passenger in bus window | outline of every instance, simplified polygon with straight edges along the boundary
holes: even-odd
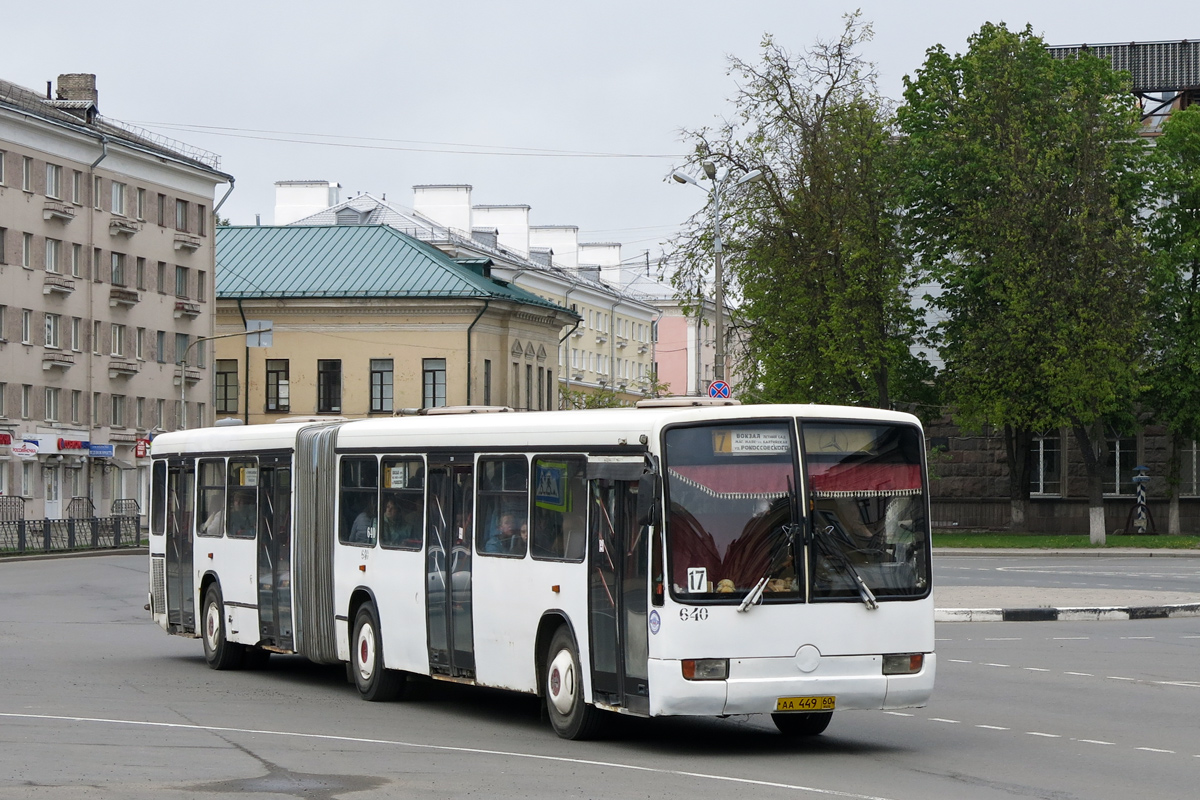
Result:
[[[484,551],[488,553],[515,555],[522,555],[526,552],[528,530],[525,521],[518,514],[511,512],[506,512],[500,515],[497,525],[485,543]]]
[[[256,531],[254,503],[254,497],[250,492],[243,490],[233,492],[231,509],[227,527],[227,535],[237,538],[253,538]]]
[[[353,523],[348,541],[357,544],[373,544],[376,536],[376,512],[374,503],[370,503],[358,514]]]
[[[420,541],[420,533],[414,522],[413,514],[404,514],[401,505],[401,501],[393,497],[388,497],[384,502],[384,511],[381,526],[381,541],[384,546],[393,546],[412,547],[418,545]]]

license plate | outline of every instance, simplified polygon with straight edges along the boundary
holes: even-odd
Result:
[[[776,709],[777,712],[806,712],[831,711],[835,709],[835,696],[801,696],[797,697],[778,697]]]

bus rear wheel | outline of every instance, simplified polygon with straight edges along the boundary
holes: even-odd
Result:
[[[832,711],[826,712],[798,713],[772,713],[772,719],[779,732],[786,736],[795,737],[815,736],[821,734],[829,725],[833,715]]]
[[[205,594],[202,619],[204,628],[202,638],[206,660],[211,669],[226,670],[237,669],[243,666],[245,655],[245,648],[243,644],[229,642],[226,637],[222,594],[218,584],[214,582],[208,588]]]
[[[361,697],[366,701],[381,702],[397,699],[402,694],[405,684],[405,674],[384,668],[383,644],[377,613],[373,603],[367,602],[360,607],[356,615],[351,642],[351,673]]]
[[[544,688],[547,711],[554,730],[562,739],[581,740],[592,738],[599,732],[602,723],[602,712],[584,701],[579,658],[577,649],[570,631],[566,626],[562,626],[554,633],[547,651],[545,665],[546,672]]]

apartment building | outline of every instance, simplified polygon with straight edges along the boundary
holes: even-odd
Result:
[[[210,355],[203,339],[212,335],[214,267],[213,221],[216,186],[234,181],[219,169],[218,157],[100,116],[94,74],[64,74],[44,95],[0,80],[0,286],[0,490],[0,496],[23,498],[19,512],[29,519],[111,515],[113,501],[135,499],[146,513],[146,445],[155,432],[195,424],[212,420]]]

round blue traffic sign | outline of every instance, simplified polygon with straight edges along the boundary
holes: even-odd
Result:
[[[729,399],[731,396],[731,391],[729,386],[725,381],[717,380],[710,384],[708,392],[710,398],[721,399]]]

